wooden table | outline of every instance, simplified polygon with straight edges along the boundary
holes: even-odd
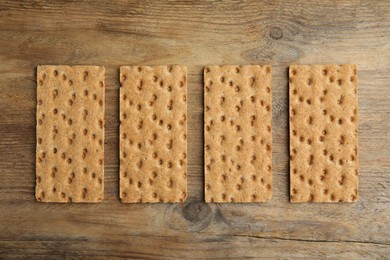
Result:
[[[390,258],[390,1],[263,1],[184,1],[160,3],[156,1],[136,2],[102,0],[97,2],[37,1],[0,1],[0,258],[33,256],[46,258],[75,257],[200,258],[256,257],[289,258]],[[288,80],[287,69],[290,64],[312,64],[316,63],[354,63],[358,65],[359,89],[359,130],[360,196],[358,204],[289,204],[288,105]],[[105,198],[102,204],[49,204],[36,202],[34,197],[35,177],[35,141],[36,68],[37,64],[77,64],[104,65],[106,69],[106,86]],[[271,202],[255,204],[205,204],[203,192],[203,100],[202,69],[205,64],[273,64],[273,176],[274,194]],[[189,197],[184,204],[122,205],[118,198],[119,65],[147,65],[168,64],[182,64],[188,66],[189,123],[188,128],[188,173]]]

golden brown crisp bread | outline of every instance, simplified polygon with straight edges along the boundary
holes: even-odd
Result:
[[[289,74],[290,88],[289,92],[290,98],[290,202],[355,202],[358,198],[358,139],[357,134],[358,124],[357,69],[356,65],[292,65]]]
[[[187,196],[187,88],[186,80],[187,74],[187,68],[183,66],[125,66],[120,68],[120,79],[121,85],[120,94],[120,197],[122,202],[126,203],[147,202],[183,202]]]
[[[104,196],[104,96],[105,92],[104,79],[105,67],[93,66],[38,66],[37,71],[37,137],[36,160],[36,200],[44,202],[101,202]]]
[[[272,117],[271,72],[271,66],[252,65],[254,66],[209,66],[204,68],[204,106],[205,112],[204,116],[205,150],[205,202],[263,202],[269,200],[272,196],[272,135],[271,131]]]

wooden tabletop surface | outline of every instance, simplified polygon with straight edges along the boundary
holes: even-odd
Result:
[[[66,1],[0,1],[0,258],[18,257],[49,258],[67,257],[72,258],[86,257],[187,258],[269,257],[276,258],[388,258],[390,254],[390,1],[385,1],[176,1],[120,1],[101,0],[80,2]],[[288,106],[288,80],[287,69],[290,64],[321,64],[326,63],[354,63],[358,65],[359,91],[359,202],[350,204],[289,204]],[[34,197],[35,181],[35,146],[36,68],[38,64],[103,65],[106,70],[105,200],[99,204],[49,204],[36,202]],[[273,68],[273,199],[267,203],[249,204],[204,204],[203,183],[203,66],[222,64],[271,64]],[[188,66],[188,200],[182,204],[120,204],[118,193],[119,66],[181,64]]]

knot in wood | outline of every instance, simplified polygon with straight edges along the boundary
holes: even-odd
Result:
[[[205,220],[210,216],[211,212],[209,205],[204,202],[191,202],[187,204],[187,205],[183,207],[182,212],[182,216],[187,220],[191,222],[196,223],[201,222]]]

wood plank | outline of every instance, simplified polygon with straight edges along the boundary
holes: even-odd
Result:
[[[283,258],[303,257],[316,258],[386,258],[390,253],[390,181],[388,177],[390,170],[390,93],[388,85],[390,81],[390,3],[386,1],[307,1],[244,1],[184,1],[170,2],[104,1],[100,0],[95,3],[59,1],[0,1],[0,172],[0,257],[81,257],[86,256],[162,258],[264,257]],[[358,64],[359,103],[359,202],[352,205],[295,205],[289,203],[288,102],[288,64],[353,63]],[[38,64],[101,65],[106,67],[105,197],[100,205],[48,205],[37,203],[34,198],[35,176],[35,134],[36,68]],[[265,204],[229,205],[203,203],[203,66],[224,64],[273,64],[273,199]],[[172,63],[186,65],[188,70],[188,200],[182,205],[122,205],[119,201],[119,134],[119,65],[164,65]]]

